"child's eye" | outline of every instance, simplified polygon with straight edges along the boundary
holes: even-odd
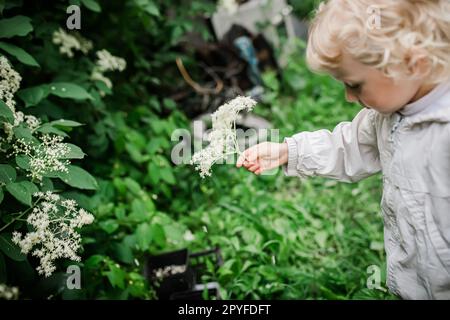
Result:
[[[354,90],[359,90],[361,88],[361,84],[353,84],[345,83],[345,86],[350,89],[356,91]]]

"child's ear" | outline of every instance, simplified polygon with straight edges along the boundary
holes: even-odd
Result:
[[[405,62],[408,71],[411,76],[422,78],[427,76],[431,70],[430,62],[426,52],[422,49],[416,48],[412,48],[405,56]]]

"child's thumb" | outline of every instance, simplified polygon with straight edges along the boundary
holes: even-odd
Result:
[[[242,166],[244,162],[244,161],[253,162],[257,160],[258,156],[257,150],[257,146],[252,146],[254,147],[249,148],[242,153],[239,157],[237,161],[236,165],[238,168]]]

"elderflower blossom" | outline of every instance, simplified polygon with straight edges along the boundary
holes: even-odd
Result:
[[[33,132],[40,126],[41,122],[39,119],[32,115],[26,115],[20,111],[16,111],[15,107],[16,103],[14,99],[14,95],[20,87],[21,77],[11,66],[6,58],[0,55],[0,100],[3,100],[13,113],[14,117],[14,123],[3,122],[3,128],[6,134],[6,138],[0,137],[0,143],[4,141],[10,142],[14,135],[13,128],[23,123]]]
[[[254,100],[248,97],[238,97],[219,107],[217,111],[212,114],[212,130],[208,138],[210,144],[205,148],[194,154],[190,163],[196,165],[195,169],[200,171],[200,175],[203,179],[206,176],[211,176],[211,168],[213,164],[222,159],[228,155],[236,153],[240,153],[237,141],[235,126],[236,126],[236,121],[239,117],[239,112],[244,110],[251,111],[256,104]]]
[[[0,56],[0,100],[3,100],[7,106],[11,109],[12,112],[15,112],[15,107],[14,94],[18,91],[20,87],[20,83],[22,79],[19,73],[13,69],[8,61],[4,56]]]
[[[122,58],[114,56],[109,52],[104,49],[96,52],[97,58],[96,65],[92,71],[91,76],[91,80],[96,81],[102,81],[108,88],[112,89],[112,82],[109,78],[104,75],[105,72],[112,71],[117,71],[122,72],[126,67],[126,61]],[[99,95],[104,96],[105,94],[102,90]]]
[[[0,284],[0,299],[11,300],[17,300],[19,295],[19,291],[18,287],[10,287],[5,284]]]
[[[68,172],[67,166],[70,164],[69,160],[65,159],[70,151],[70,149],[68,145],[62,142],[64,138],[60,136],[46,134],[41,135],[41,143],[37,144],[26,141],[22,138],[17,140],[13,147],[13,153],[16,155],[24,155],[29,157],[29,174],[27,175],[33,179],[42,180],[42,177],[46,174],[54,172]]]
[[[93,45],[91,41],[84,38],[77,34],[75,35],[71,35],[65,32],[63,29],[59,28],[60,29],[53,33],[52,40],[54,44],[59,45],[59,50],[61,54],[65,55],[71,59],[74,55],[73,51],[80,51],[84,54],[86,54],[92,49]]]
[[[54,261],[61,258],[66,258],[75,261],[81,261],[77,253],[81,246],[81,237],[77,230],[85,225],[91,224],[94,219],[93,215],[83,209],[78,209],[76,201],[62,198],[58,195],[49,191],[45,192],[38,192],[33,195],[39,197],[40,201],[27,218],[27,222],[34,229],[23,236],[20,232],[13,232],[12,241],[20,247],[22,253],[26,254],[30,253],[40,260],[40,264],[36,269],[39,273],[49,277],[56,269]]]
[[[94,69],[91,75],[91,80],[96,81],[100,81],[104,82],[107,87],[111,89],[112,87],[112,81],[101,72],[95,69]]]
[[[103,49],[104,50],[97,51],[96,54],[98,59],[96,63],[100,72],[113,71],[117,71],[122,72],[126,67],[126,61],[122,58],[114,56],[109,52],[107,50]]]

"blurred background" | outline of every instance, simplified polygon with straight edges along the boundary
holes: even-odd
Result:
[[[95,216],[94,222],[80,230],[82,238],[81,262],[58,259],[57,269],[49,278],[36,273],[37,259],[31,255],[25,256],[11,241],[13,230],[27,230],[26,222],[14,219],[14,214],[32,208],[32,202],[25,201],[4,182],[0,184],[0,283],[19,289],[18,298],[87,299],[392,299],[385,289],[383,231],[379,205],[381,197],[381,176],[377,175],[358,183],[348,184],[317,178],[303,180],[285,177],[280,170],[276,175],[257,176],[231,165],[216,165],[210,178],[202,179],[191,165],[175,165],[171,160],[172,147],[179,142],[170,138],[177,128],[191,130],[193,121],[206,118],[222,104],[238,95],[253,96],[258,102],[250,122],[241,124],[245,128],[272,127],[280,130],[280,139],[304,130],[333,129],[338,122],[351,120],[359,110],[358,106],[345,103],[343,86],[328,77],[312,74],[305,65],[304,52],[309,20],[320,1],[308,0],[239,1],[179,0],[85,0],[53,1],[1,0],[0,5],[0,51],[22,77],[21,88],[16,94],[16,109],[41,119],[46,131],[65,136],[65,141],[79,147],[86,156],[71,159],[72,164],[83,169],[82,174],[69,175],[68,182],[59,176],[46,175],[41,183],[28,179],[25,167],[14,161],[6,149],[1,150],[1,164],[15,167],[18,182],[28,181],[21,194],[50,190],[75,201]],[[81,288],[69,290],[67,267],[74,264],[81,269]],[[108,69],[101,64],[101,50],[106,50],[119,62]],[[76,25],[76,7],[81,15],[79,29],[69,30],[68,25]],[[59,119],[68,119],[84,125],[66,125],[53,122]],[[380,280],[378,288],[371,287],[374,277]],[[55,93],[61,83],[66,84],[61,92]],[[75,11],[67,10],[73,4]]]

